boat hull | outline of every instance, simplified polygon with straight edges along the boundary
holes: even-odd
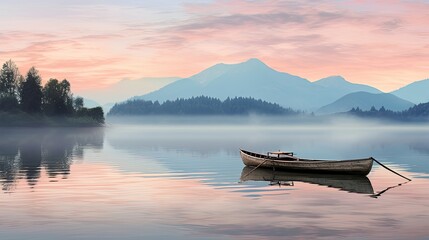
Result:
[[[373,157],[363,159],[343,160],[322,160],[302,159],[294,157],[278,158],[266,155],[258,154],[243,150],[240,150],[240,154],[244,164],[247,166],[257,166],[265,168],[272,168],[281,170],[305,172],[333,173],[340,174],[367,175],[371,171],[373,163]]]

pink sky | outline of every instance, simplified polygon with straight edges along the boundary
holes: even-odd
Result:
[[[187,77],[217,63],[236,63],[252,58],[258,58],[277,70],[301,76],[312,81],[331,75],[341,75],[351,82],[369,84],[385,91],[394,90],[409,83],[429,77],[429,1],[422,1],[337,1],[332,0],[312,1],[292,1],[270,0],[263,1],[235,0],[215,0],[171,1],[165,2],[152,0],[144,1],[129,0],[125,1],[80,0],[76,1],[56,0],[3,0],[0,4],[0,61],[14,60],[24,74],[33,64],[40,71],[45,81],[52,77],[60,79],[67,78],[72,84],[73,90],[77,92],[106,86],[124,79],[134,79],[144,77],[163,77],[172,76]]]

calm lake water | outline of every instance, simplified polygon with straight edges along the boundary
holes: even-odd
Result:
[[[0,129],[0,183],[2,190],[0,197],[0,239],[287,239],[429,239],[429,128],[425,126],[406,126],[372,125],[361,127],[353,124],[337,126],[317,126],[242,124],[236,122],[230,125],[222,124],[203,125],[199,124],[146,124],[110,125],[103,129]],[[376,165],[367,177],[349,178],[342,176],[296,175],[259,169],[240,180],[250,170],[243,167],[239,154],[239,148],[262,152],[274,150],[292,150],[301,157],[331,159],[357,158],[372,156],[413,180],[409,182]]]

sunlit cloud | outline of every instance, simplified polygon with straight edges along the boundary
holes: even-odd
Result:
[[[429,3],[424,1],[316,1],[291,1],[275,0],[257,1],[239,0],[191,1],[171,1],[168,5],[153,1],[60,1],[47,0],[40,4],[25,0],[13,1],[6,0],[0,4],[0,61],[13,59],[24,73],[32,65],[39,68],[45,80],[51,77],[70,79],[74,89],[80,90],[106,86],[126,78],[135,79],[143,77],[179,76],[187,77],[219,62],[236,63],[254,57],[259,58],[273,68],[313,80],[332,75],[342,75],[352,82],[370,84],[383,90],[390,91],[413,81],[427,78],[429,55],[427,24],[429,20]]]

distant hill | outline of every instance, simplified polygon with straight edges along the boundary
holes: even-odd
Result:
[[[85,98],[92,99],[97,102],[104,106],[105,105],[113,102],[117,102],[124,101],[134,96],[139,95],[146,94],[153,91],[157,90],[179,79],[180,78],[174,77],[168,77],[164,78],[144,78],[132,80],[126,79],[127,80],[122,80],[106,88],[102,88],[91,90],[87,90],[78,93]]]
[[[416,104],[429,102],[429,79],[424,79],[426,80],[417,81],[403,87],[395,91],[394,91],[390,93],[401,98],[407,100]]]
[[[93,100],[86,98],[84,98],[84,106],[90,108],[101,106],[99,103]]]
[[[84,98],[84,106],[90,108],[98,107],[98,106],[102,107],[102,108],[104,112],[105,113],[109,112],[112,107],[113,107],[114,103],[107,103],[102,105],[95,101],[87,98]]]
[[[357,92],[355,93],[351,93],[339,99],[334,102],[323,107],[316,111],[317,114],[328,114],[340,112],[345,112],[349,111],[353,108],[359,108],[362,110],[370,110],[373,106],[378,109],[384,106],[384,108],[394,111],[403,111],[415,105],[410,102],[397,97],[391,94],[383,93],[377,94],[365,92]]]
[[[364,85],[352,84],[342,79],[341,83],[337,84],[339,77],[330,78],[313,83],[303,78],[286,73],[279,72],[269,67],[258,59],[250,59],[248,61],[236,64],[217,64],[197,74],[187,78],[176,81],[156,91],[140,96],[133,98],[162,102],[179,98],[189,98],[199,96],[206,96],[218,98],[222,100],[235,97],[250,97],[278,104],[284,107],[303,110],[315,110],[334,101],[350,92],[359,91],[366,89],[375,92],[378,90]]]
[[[381,91],[373,87],[367,85],[350,83],[351,82],[346,81],[342,76],[329,76],[331,77],[324,78],[314,82],[314,84],[315,84],[328,88],[333,89],[337,89],[335,90],[340,91],[344,94],[347,94],[355,92],[359,92],[359,91],[371,93],[382,93]]]
[[[413,106],[406,110],[398,112],[390,111],[392,110],[387,110],[383,107],[377,110],[374,106],[368,111],[363,111],[358,108],[354,108],[350,111],[346,113],[349,114],[361,117],[368,118],[387,119],[391,120],[404,121],[422,121],[426,122],[429,121],[429,103],[424,103]]]
[[[104,111],[104,112],[108,113],[110,110],[115,104],[116,103],[107,103],[102,106],[102,107]]]
[[[289,115],[296,114],[299,113],[290,109],[286,109],[277,104],[269,103],[268,102],[251,98],[244,98],[240,97],[231,99],[229,98],[223,101],[215,98],[201,96],[199,97],[193,97],[189,99],[179,99],[172,101],[167,100],[166,102],[160,104],[158,101],[132,100],[114,105],[108,114],[109,115],[242,115],[255,114],[278,115]]]
[[[405,116],[409,118],[427,118],[425,119],[429,120],[429,102],[425,103],[422,103],[414,106],[409,109],[403,113],[403,116]]]

